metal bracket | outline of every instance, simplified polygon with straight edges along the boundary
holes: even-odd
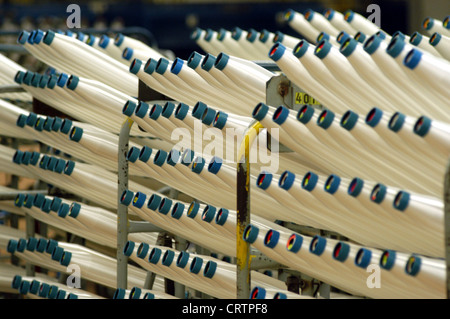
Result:
[[[307,105],[320,109],[324,108],[320,103],[311,96],[288,79],[286,75],[281,74],[271,78],[266,84],[266,104],[276,107],[282,105],[295,111],[300,110],[302,106]],[[279,146],[278,153],[294,152],[291,149],[279,142]],[[272,138],[268,132],[267,143],[267,148],[272,151],[271,142]]]
[[[309,105],[318,108],[322,108],[322,105],[315,99],[287,78],[287,75],[281,74],[271,78],[266,84],[266,104],[270,105],[275,106],[283,105],[290,109],[297,111],[304,105]]]
[[[260,252],[256,251],[252,251],[250,257],[250,269],[252,270],[267,269],[271,269],[284,268],[285,266],[280,263],[273,260],[269,258]]]

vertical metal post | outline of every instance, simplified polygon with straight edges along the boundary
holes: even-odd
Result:
[[[237,195],[236,237],[236,261],[237,267],[236,278],[237,288],[236,295],[237,299],[249,299],[251,283],[250,270],[250,245],[243,238],[245,228],[250,224],[250,148],[259,131],[262,126],[259,122],[253,121],[247,129],[244,135],[243,141],[241,142],[237,166]]]
[[[26,225],[26,238],[34,237],[35,235],[35,219],[28,214],[25,215]],[[26,275],[29,276],[34,276],[35,274],[35,269],[34,265],[30,264],[31,263],[26,263]]]
[[[41,222],[37,221],[37,231],[40,235],[44,237],[48,237],[48,224],[46,223]],[[48,192],[48,188],[47,184],[43,181],[39,179],[38,183],[37,187],[36,187],[38,191],[43,190],[47,190],[47,194]],[[46,151],[43,143],[39,143],[39,152],[42,153],[46,153]],[[41,272],[46,273],[48,272],[47,269],[41,269]]]
[[[446,262],[446,269],[447,291],[447,299],[450,299],[450,160],[449,162],[446,171],[444,182],[444,216],[445,236],[445,240]]]
[[[18,215],[14,214],[10,214],[10,224],[12,228],[18,229],[19,227],[19,219]],[[11,176],[11,181],[9,185],[9,187],[10,187],[17,190],[18,188],[18,176],[14,175]],[[19,258],[13,254],[11,254],[11,262],[14,266],[19,264]],[[11,148],[16,149],[18,149],[18,144],[19,146],[17,139],[13,138],[11,140]]]
[[[166,278],[164,279],[165,287],[165,292],[168,294],[175,296],[175,283],[173,280]],[[167,233],[160,233],[162,242],[161,246],[172,248],[172,237]]]
[[[153,289],[153,285],[155,280],[156,274],[154,272],[148,271],[146,277],[143,288],[146,289],[150,290]]]
[[[181,299],[184,299],[185,297],[185,286],[178,282],[175,282],[175,297],[177,297]],[[174,237],[175,241],[175,249],[179,251],[184,251],[186,248],[186,240],[178,236],[176,236]]]
[[[237,227],[236,231],[237,257],[236,261],[237,267],[237,296],[236,294],[237,299],[247,299],[250,293],[250,272],[249,261],[250,245],[243,238],[245,228],[250,222],[249,210],[250,210],[249,182],[247,178],[250,167],[246,157],[244,163],[239,162],[237,170]],[[249,138],[243,137],[247,140]]]
[[[323,282],[320,282],[319,291],[320,296],[326,299],[330,299],[331,287],[330,285]]]
[[[119,135],[118,156],[118,188],[117,219],[118,223],[117,224],[117,288],[127,289],[128,258],[124,253],[124,248],[128,239],[128,207],[121,204],[120,200],[123,193],[128,187],[128,164],[127,157],[129,142],[129,134],[134,121],[128,117],[127,119],[123,124]]]
[[[286,278],[286,282],[287,290],[295,293],[300,294],[300,279],[296,276],[291,275]]]

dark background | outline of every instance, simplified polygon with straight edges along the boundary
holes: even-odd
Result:
[[[323,13],[326,9],[330,8],[343,12],[349,8],[367,17],[371,13],[366,13],[366,8],[371,2],[379,5],[381,9],[381,27],[387,32],[391,34],[398,30],[408,34],[410,29],[408,14],[413,1],[350,1],[208,1],[75,1],[0,1],[0,16],[1,30],[11,29],[30,30],[40,27],[44,32],[46,28],[66,30],[66,18],[71,14],[66,12],[67,7],[71,2],[77,4],[81,7],[82,28],[95,28],[102,31],[106,28],[137,27],[145,28],[152,34],[153,38],[141,38],[145,41],[156,42],[159,48],[172,50],[176,56],[186,59],[194,50],[202,51],[189,36],[196,26],[205,29],[210,28],[218,32],[222,28],[230,30],[237,26],[245,30],[253,28],[260,32],[263,28],[273,32],[279,31],[297,37],[301,37],[285,23],[281,17],[285,10],[290,9],[303,13],[308,9]]]

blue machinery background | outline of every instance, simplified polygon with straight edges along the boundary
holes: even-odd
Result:
[[[155,41],[160,48],[171,50],[180,58],[188,58],[192,51],[201,49],[189,37],[195,26],[204,29],[210,28],[217,31],[221,28],[231,30],[236,26],[246,30],[253,28],[257,30],[267,29],[272,32],[279,31],[283,33],[299,37],[286,23],[277,21],[277,14],[282,13],[289,8],[302,13],[308,9],[321,12],[328,8],[322,1],[275,1],[259,3],[254,1],[248,2],[243,1],[236,3],[223,1],[223,3],[182,4],[154,4],[149,1],[137,1],[123,2],[119,1],[112,3],[105,4],[100,12],[87,1],[51,1],[47,3],[30,1],[25,4],[16,4],[12,1],[6,1],[0,4],[0,21],[7,15],[17,23],[27,16],[34,21],[38,21],[45,17],[54,17],[64,22],[71,13],[66,13],[67,6],[71,3],[79,4],[81,11],[82,29],[89,28],[99,19],[103,19],[108,25],[117,18],[121,18],[125,27],[139,27],[147,29],[152,35],[145,35],[147,41]],[[382,28],[391,34],[398,30],[408,34],[408,14],[410,2],[404,1],[377,0],[376,3],[380,6],[382,14]],[[351,9],[366,16],[365,8],[373,1],[349,1],[342,1],[343,8],[334,8],[344,10]],[[195,22],[189,26],[186,21],[188,17],[194,17]]]

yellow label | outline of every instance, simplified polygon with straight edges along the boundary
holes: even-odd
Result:
[[[297,104],[316,105],[320,105],[321,103],[308,94],[303,92],[296,92],[295,95],[295,103]]]

